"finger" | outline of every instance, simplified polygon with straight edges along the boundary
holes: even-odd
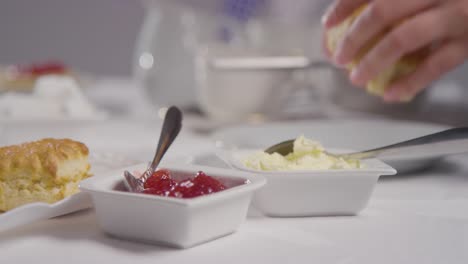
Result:
[[[335,59],[338,64],[347,64],[352,61],[365,46],[368,43],[380,33],[384,32],[389,27],[404,18],[411,16],[415,13],[433,6],[436,0],[410,0],[382,1],[376,0],[369,4],[349,29],[338,46]]]
[[[332,56],[332,53],[327,44],[326,32],[324,30],[322,33],[321,39],[321,43],[323,55],[324,53],[326,57],[331,60]]]
[[[326,29],[334,26],[343,20],[355,10],[359,7],[365,3],[369,2],[371,0],[336,0],[328,9],[325,13],[322,18],[322,22]]]
[[[353,71],[350,76],[352,82],[357,85],[363,85],[375,77],[379,73],[387,69],[397,61],[404,55],[412,52],[429,45],[435,41],[449,37],[450,33],[448,29],[459,26],[459,21],[451,13],[449,8],[443,8],[435,7],[412,18],[404,22],[388,34],[369,52],[364,56],[358,65]]]
[[[452,40],[443,44],[436,50],[411,74],[391,84],[384,94],[384,100],[388,102],[408,101],[429,85],[429,84],[457,66],[463,63],[468,57],[468,38],[462,39]]]

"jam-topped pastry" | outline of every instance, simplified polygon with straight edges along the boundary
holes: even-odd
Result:
[[[40,77],[46,75],[53,75],[72,76],[71,72],[68,67],[64,64],[60,62],[56,61],[50,61],[42,63],[35,63],[27,65],[16,65],[8,66],[0,70],[0,90],[19,91],[27,92],[32,90],[34,86],[36,80]]]
[[[170,170],[160,169],[153,173],[153,175],[146,180],[144,184],[145,189],[141,193],[170,197],[185,198],[191,198],[214,193],[227,189],[225,185],[215,178],[207,175],[204,172],[200,171],[194,176],[178,181],[172,178]]]

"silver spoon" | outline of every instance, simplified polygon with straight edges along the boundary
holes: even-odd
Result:
[[[129,191],[134,192],[141,192],[144,188],[144,183],[156,170],[162,158],[180,131],[182,126],[182,113],[177,107],[171,106],[167,111],[164,119],[162,128],[157,148],[153,159],[150,165],[140,177],[136,177],[126,170],[124,173],[125,185]]]
[[[468,127],[462,127],[458,128],[454,128],[435,133],[401,142],[381,147],[368,150],[350,153],[341,153],[343,154],[326,152],[326,154],[337,158],[352,159],[388,158],[400,158],[404,159],[419,158],[438,157],[451,154],[456,154],[468,152]],[[282,155],[286,155],[293,151],[293,144],[294,140],[288,140],[272,146],[264,151],[271,154],[276,152]]]

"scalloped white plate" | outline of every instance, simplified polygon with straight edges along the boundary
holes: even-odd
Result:
[[[41,203],[31,203],[0,214],[0,231],[6,230],[41,220],[52,218],[58,216],[67,214],[88,208],[92,206],[91,200],[88,194],[80,192],[53,204]]]
[[[40,202],[32,203],[24,205],[3,213],[0,213],[0,231],[6,230],[41,220],[47,219],[89,208],[92,206],[91,200],[88,194],[80,192],[58,202],[51,204]],[[97,172],[114,169],[117,167],[121,167],[139,163],[142,161],[132,160],[123,156],[111,153],[100,153],[98,154],[90,154],[90,161],[92,169],[91,173],[96,174]]]
[[[71,213],[92,207],[92,202],[90,196],[86,193],[80,192],[53,204],[49,204],[40,202],[27,204],[3,213],[0,213],[0,232],[38,221],[47,219]],[[95,175],[120,168],[142,163],[144,161],[131,159],[122,155],[109,152],[104,152],[102,153],[95,153],[90,155],[90,161],[92,170],[91,173]],[[177,156],[175,157],[167,158],[162,162],[170,162],[174,160],[181,161],[188,164],[192,161],[192,157],[188,156]]]

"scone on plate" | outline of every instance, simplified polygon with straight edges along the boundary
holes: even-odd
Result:
[[[37,63],[26,65],[13,65],[5,67],[0,67],[0,91],[6,91],[29,92],[33,91],[35,83],[38,78],[42,76],[49,75],[54,75],[74,77],[72,71],[63,64],[63,63],[55,61],[48,61],[50,62]]]
[[[0,148],[0,211],[7,211],[17,207],[28,203],[37,202],[54,203],[74,194],[79,191],[78,185],[81,180],[90,176],[89,172],[90,166],[88,159],[88,147],[82,143],[68,139],[58,139],[46,138],[38,141],[3,147]]]
[[[367,91],[372,94],[379,96],[383,94],[386,88],[394,81],[414,71],[415,69],[423,60],[428,55],[429,48],[425,48],[406,55],[390,67],[381,73],[375,78],[366,84]],[[347,32],[355,20],[367,6],[367,3],[356,10],[347,18],[337,25],[326,32],[326,46],[332,54],[335,52],[338,44]],[[374,47],[377,42],[385,36],[393,28],[390,28],[383,32],[382,32],[373,38],[366,46],[347,68],[351,71],[358,64],[360,60],[370,49]]]

